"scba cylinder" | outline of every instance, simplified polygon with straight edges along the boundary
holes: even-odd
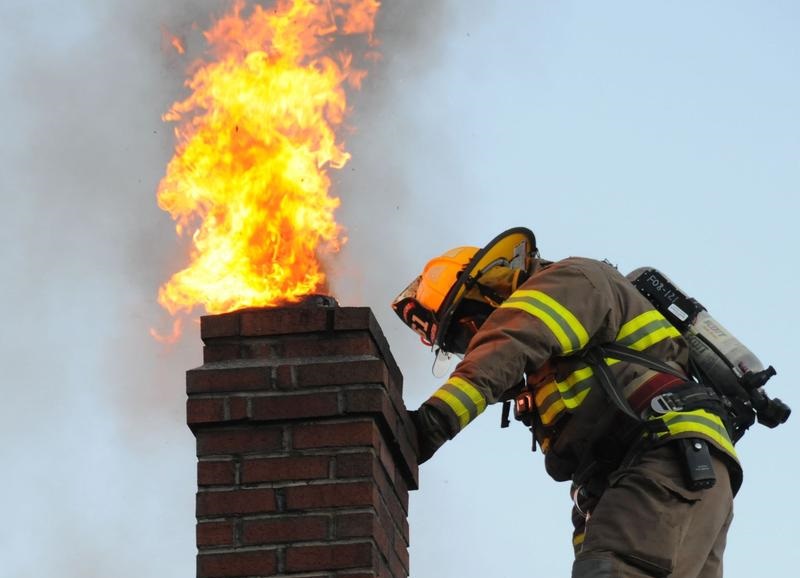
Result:
[[[645,297],[683,334],[692,352],[692,358],[704,375],[723,390],[730,391],[741,386],[741,379],[745,374],[762,372],[765,368],[758,357],[720,323],[696,300],[689,297],[664,274],[653,268],[639,268],[627,276]]]

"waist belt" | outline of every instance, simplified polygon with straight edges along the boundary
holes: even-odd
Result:
[[[650,400],[649,407],[645,411],[645,416],[650,417],[676,411],[690,411],[698,409],[706,409],[716,414],[720,413],[724,406],[720,397],[712,388],[691,382],[687,382],[683,385],[655,396]]]

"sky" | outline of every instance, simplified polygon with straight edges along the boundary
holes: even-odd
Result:
[[[797,274],[800,103],[800,6],[790,1],[571,1],[385,0],[377,25],[383,56],[352,101],[351,162],[333,179],[349,241],[336,263],[331,286],[342,304],[372,306],[405,375],[404,398],[413,409],[440,385],[430,372],[432,356],[389,309],[389,303],[431,257],[455,246],[483,244],[508,227],[533,228],[544,256],[552,260],[574,255],[608,259],[625,272],[643,265],[657,266],[777,371],[767,390],[791,405],[798,404],[793,377]],[[170,321],[154,301],[158,287],[185,259],[169,217],[156,206],[155,191],[175,143],[160,115],[183,93],[184,61],[164,47],[162,28],[191,37],[193,22],[203,27],[228,4],[218,0],[159,2],[10,0],[0,4],[0,195],[0,258],[4,273],[0,296],[7,305],[0,331],[3,371],[0,423],[2,470],[0,553],[6,575],[17,577],[191,577],[195,569],[194,498],[196,483],[194,440],[185,423],[184,371],[201,364],[201,343],[195,326],[172,348],[155,343],[148,328],[167,329]],[[411,576],[566,577],[571,561],[568,488],[547,478],[540,453],[530,453],[530,434],[521,426],[499,429],[500,407],[492,407],[420,469],[420,489],[411,496]],[[800,509],[790,491],[799,475],[797,417],[774,431],[756,425],[737,446],[746,471],[726,552],[726,577],[795,574],[794,533]]]

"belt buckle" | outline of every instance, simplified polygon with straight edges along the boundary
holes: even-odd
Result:
[[[679,401],[677,397],[672,393],[668,392],[655,396],[650,402],[650,406],[653,411],[658,414],[664,414],[673,411],[680,411],[683,409],[683,405]]]

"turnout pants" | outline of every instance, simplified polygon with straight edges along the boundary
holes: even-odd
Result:
[[[711,489],[693,491],[686,489],[680,458],[672,443],[645,451],[636,465],[616,471],[610,478],[610,484],[591,510],[585,525],[582,544],[578,547],[572,573],[572,578],[721,578],[723,574],[722,558],[728,529],[732,519],[732,494],[727,467],[719,457],[712,454],[717,482]]]

